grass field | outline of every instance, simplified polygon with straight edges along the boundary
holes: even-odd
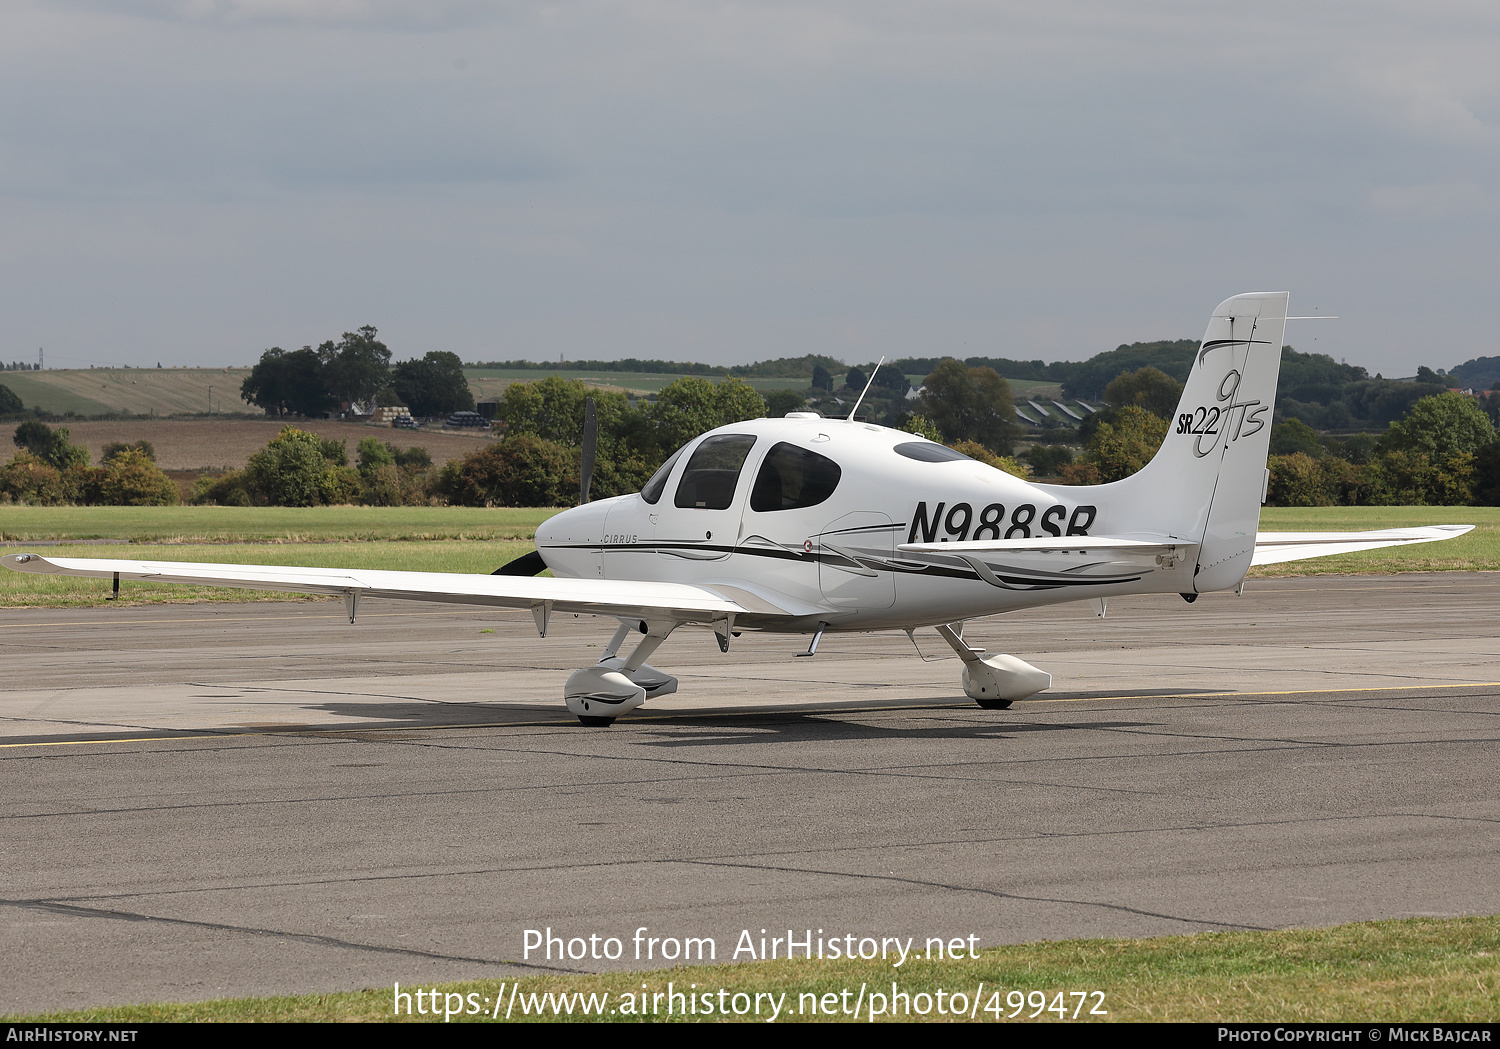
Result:
[[[139,543],[249,542],[276,544],[326,541],[530,539],[537,525],[560,511],[546,508],[386,507],[335,506],[310,508],[177,506],[173,507],[52,507],[0,506],[0,540],[82,539],[121,539]]]
[[[59,414],[71,411],[84,416],[110,413],[157,414],[258,411],[238,397],[241,385],[250,372],[250,368],[157,368],[151,366],[136,368],[52,369],[37,371],[7,371],[0,374],[0,384],[9,387],[30,408],[40,408]]]
[[[558,511],[553,509],[403,508],[344,507],[298,508],[146,507],[51,508],[0,506],[0,538],[7,540],[118,540],[108,545],[62,545],[38,550],[55,556],[485,573],[530,550],[535,527]],[[1254,569],[1252,577],[1433,571],[1500,571],[1500,508],[1371,507],[1367,508],[1265,509],[1261,529],[1280,531],[1342,531],[1447,523],[1473,523],[1476,530],[1458,539],[1403,549],[1374,551]],[[85,607],[104,603],[110,589],[103,581],[0,572],[0,607]],[[127,604],[292,599],[282,593],[123,582],[120,601]]]
[[[768,1020],[747,1011],[756,991],[784,997],[780,1022],[869,1020],[868,1008],[880,993],[886,1008],[902,1008],[891,993],[893,981],[919,1010],[925,993],[929,1020],[1024,1021],[1081,1021],[1256,1022],[1487,1022],[1500,1014],[1500,917],[1363,922],[1326,929],[1228,933],[1135,940],[1080,940],[1012,946],[981,951],[978,960],[913,961],[894,969],[890,962],[778,961],[593,975],[523,977],[519,982],[478,981],[441,985],[442,1001],[460,1012],[452,1020],[487,1021],[497,999],[512,1021],[589,1021],[573,996],[593,994],[609,1020],[719,1019],[717,990],[747,995],[745,1021]],[[393,1017],[393,987],[351,993],[108,1008],[38,1016],[2,1018],[14,1022],[390,1021]],[[620,1015],[625,1007],[638,1013],[642,992],[665,992],[670,980],[675,990],[711,994],[714,1014],[680,1017],[657,1014]],[[938,991],[963,995],[964,1016],[937,1015]],[[565,993],[577,1012],[556,1016],[558,995]],[[862,999],[866,1009],[858,1018],[845,1012]],[[445,1017],[413,1015],[400,1020],[441,1021]],[[920,1014],[878,1018],[924,1020]]]

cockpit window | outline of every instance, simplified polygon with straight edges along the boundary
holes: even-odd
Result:
[[[679,447],[652,476],[641,491],[641,497],[648,504],[654,505],[659,501],[672,470],[684,449]]]
[[[699,444],[688,463],[676,493],[675,504],[678,508],[727,509],[732,503],[739,476],[747,456],[756,439],[753,435],[726,434],[707,438]]]
[[[750,506],[753,511],[762,512],[796,509],[814,506],[826,501],[833,493],[841,477],[841,468],[832,459],[788,443],[778,443],[770,451],[760,469],[751,495]]]
[[[893,448],[898,454],[917,461],[932,463],[962,460],[973,461],[971,457],[946,446],[928,441],[901,443]]]

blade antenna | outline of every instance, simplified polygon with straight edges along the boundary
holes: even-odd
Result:
[[[581,481],[579,506],[588,503],[592,476],[594,470],[598,435],[598,423],[596,406],[593,398],[587,398],[586,402],[581,457]]]
[[[872,371],[866,384],[849,416],[847,421],[854,422],[855,414],[863,399],[872,385],[876,374],[885,359],[883,354]]]

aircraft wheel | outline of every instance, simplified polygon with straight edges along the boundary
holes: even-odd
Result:
[[[578,720],[582,725],[592,727],[607,727],[611,725],[615,719],[610,717],[582,715],[578,715]]]
[[[998,699],[977,699],[976,702],[981,708],[991,710],[1002,710],[1010,708],[1012,704],[1012,700]]]

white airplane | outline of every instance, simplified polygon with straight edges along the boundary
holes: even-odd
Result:
[[[579,505],[546,521],[536,532],[536,551],[489,575],[56,558],[21,552],[0,559],[16,571],[149,581],[203,584],[343,596],[352,624],[362,596],[529,608],[543,637],[554,612],[600,615],[620,622],[601,660],[567,678],[564,703],[584,724],[605,725],[654,697],[676,692],[678,680],[645,662],[679,626],[709,627],[724,652],[742,629],[813,635],[805,656],[814,655],[824,632],[935,628],[961,659],[963,690],[985,708],[1000,709],[1050,687],[1051,676],[1015,657],[974,648],[963,639],[963,621],[1042,605],[1092,599],[1102,613],[1108,597],[1178,592],[1190,603],[1201,593],[1241,588],[1248,568],[1263,564],[1452,538],[1473,526],[1448,526],[1349,533],[1257,533],[1288,298],[1287,293],[1252,293],[1229,298],[1213,312],[1168,436],[1151,463],[1130,478],[1094,487],[1028,483],[926,439],[876,425],[799,413],[723,426],[688,443],[664,463],[640,493]],[[628,635],[644,635],[627,657],[619,654]],[[531,578],[548,567],[557,578]]]

